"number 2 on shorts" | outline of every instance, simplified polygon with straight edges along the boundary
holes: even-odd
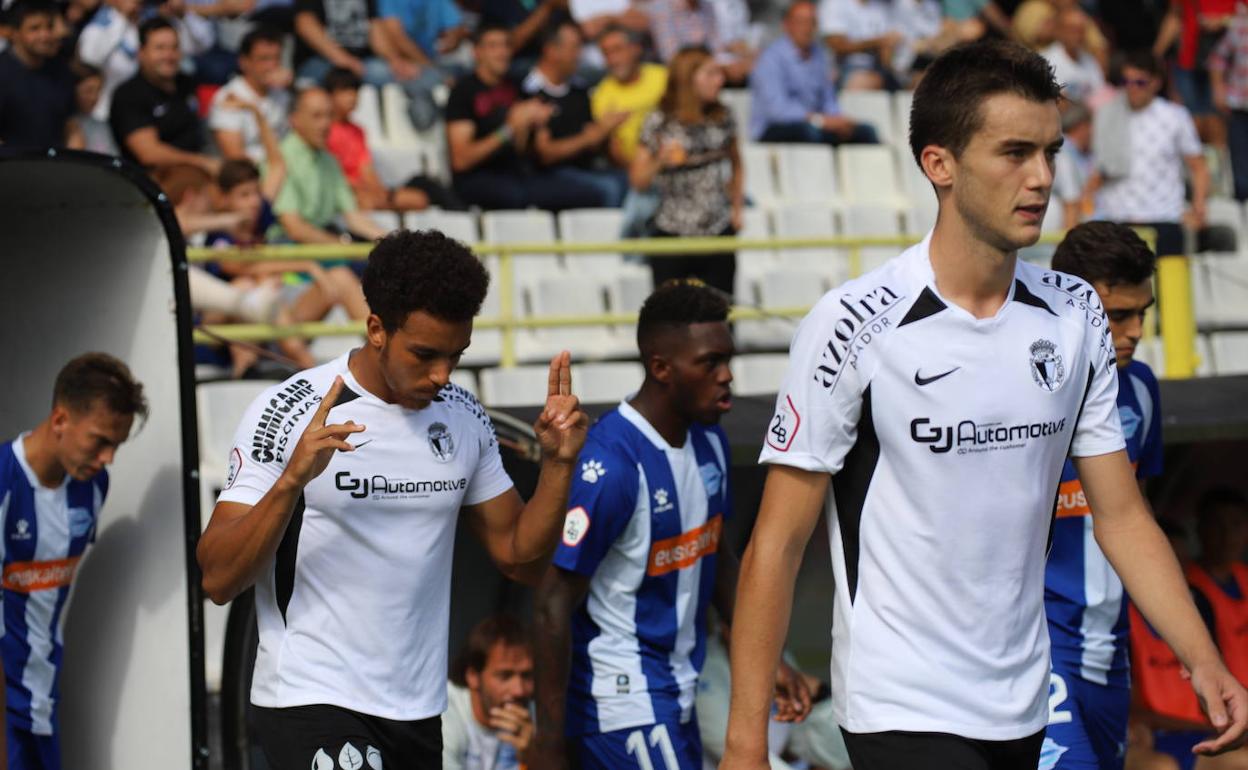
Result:
[[[659,749],[663,759],[664,770],[680,770],[678,761],[666,725],[659,724],[650,729],[649,740],[649,746]],[[656,770],[651,760],[646,738],[643,730],[636,730],[628,735],[625,746],[628,753],[636,758],[640,770]]]
[[[1068,687],[1064,679],[1056,673],[1051,673],[1050,682],[1051,686],[1049,698],[1049,720],[1048,724],[1052,725],[1068,723],[1073,721],[1073,716],[1069,710],[1059,710],[1059,707],[1068,699]]]

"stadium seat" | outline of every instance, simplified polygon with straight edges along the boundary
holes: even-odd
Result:
[[[741,355],[734,358],[731,365],[734,376],[732,387],[735,395],[748,396],[771,395],[778,391],[787,369],[789,357],[787,353]]]
[[[620,401],[638,390],[644,378],[645,373],[642,364],[637,361],[615,361],[578,364],[573,364],[571,371],[574,391],[583,403],[612,404]]]
[[[364,212],[372,221],[389,232],[402,228],[403,224],[402,217],[399,212],[380,210],[373,210]]]
[[[1196,358],[1196,376],[1201,377],[1213,376],[1215,372],[1215,358],[1210,334],[1197,334],[1195,348]]]
[[[412,125],[408,112],[409,99],[402,86],[395,82],[381,87],[381,102],[383,123],[387,144],[397,148],[414,151],[420,147],[420,139]]]
[[[733,115],[738,136],[743,138],[749,136],[749,132],[752,98],[752,92],[747,88],[727,88],[720,91],[720,99],[729,109]]]
[[[1210,197],[1207,202],[1206,227],[1219,227],[1228,229],[1234,236],[1235,250],[1242,251],[1245,245],[1243,211],[1239,203],[1235,200],[1223,197]],[[1228,243],[1224,247],[1229,251],[1232,247]]]
[[[370,146],[373,163],[380,181],[387,187],[401,187],[414,176],[423,172],[424,168],[424,162],[420,155],[407,148],[396,147],[385,144]]]
[[[1248,259],[1234,255],[1209,255],[1204,263],[1207,270],[1210,294],[1209,299],[1212,305],[1213,325],[1219,328],[1248,328]]]
[[[637,314],[645,300],[653,291],[652,273],[648,270],[620,274],[608,287],[608,303],[611,314]],[[626,346],[629,355],[636,355],[636,323],[621,323],[612,326],[612,332],[622,349]]]
[[[825,206],[838,206],[842,198],[841,189],[837,182],[838,172],[835,163],[835,151],[830,147],[814,144],[775,144],[774,148],[777,174],[777,190],[780,197],[785,203],[819,203]]]
[[[526,406],[540,406],[544,404],[547,392],[549,365],[522,365],[508,368],[489,368],[481,370],[479,374],[480,396],[483,403],[492,408],[500,408]]]
[[[759,301],[764,310],[813,306],[825,291],[825,278],[821,273],[809,270],[778,269],[762,277],[759,284]],[[778,350],[787,349],[800,318],[775,317],[757,321],[742,321],[736,324],[736,334],[739,346],[744,350]]]
[[[373,149],[387,144],[382,118],[380,94],[375,86],[365,84],[359,89],[357,107],[351,115],[351,120],[362,128],[369,147]]]
[[[463,388],[476,396],[479,392],[476,373],[469,369],[457,368],[452,373],[450,377],[450,382]]]
[[[900,236],[903,232],[901,225],[901,212],[892,207],[875,204],[851,204],[842,213],[842,233],[847,236],[856,237],[867,237]],[[869,246],[860,248],[859,273],[870,272],[901,252],[906,247],[899,245],[891,246]]]
[[[450,211],[437,208],[430,208],[420,211],[407,213],[405,219],[408,228],[413,230],[428,229],[435,229],[450,237],[470,245],[477,243],[481,240],[475,214],[468,212]]]
[[[858,122],[871,124],[875,128],[881,143],[891,145],[896,143],[897,131],[894,118],[893,97],[886,91],[859,91],[842,91],[838,97],[842,113]]]
[[[774,211],[775,234],[779,238],[811,238],[834,237],[837,233],[833,210],[825,204],[791,204]],[[819,249],[781,250],[777,256],[778,266],[786,270],[803,270],[817,273],[830,285],[838,285],[849,278],[848,254],[842,249]]]
[[[498,329],[474,328],[469,346],[461,358],[460,363],[465,366],[493,366],[499,363],[502,350],[502,332]],[[478,318],[494,319],[500,315],[499,297],[496,282],[492,281]]]
[[[871,203],[891,205],[899,209],[905,209],[909,203],[898,182],[897,165],[893,148],[882,145],[846,145],[838,149],[838,174],[841,181],[843,197],[846,203]]]
[[[756,283],[760,276],[774,269],[777,264],[774,252],[768,249],[743,249],[737,251],[737,257],[734,292],[737,302],[743,304],[753,304],[757,299]],[[746,208],[743,215],[743,226],[738,236],[744,239],[766,239],[772,237],[769,211],[757,208]]]
[[[909,206],[907,226],[912,234],[924,235],[934,227],[938,212],[938,203],[934,188],[922,170],[907,152],[900,160],[903,189]]]
[[[913,164],[913,159],[910,153],[909,145],[910,112],[913,101],[913,91],[902,90],[893,93],[894,121],[896,132],[894,143]]]
[[[746,143],[741,146],[745,191],[748,199],[754,206],[767,207],[774,207],[779,201],[776,183],[772,145]]]
[[[609,358],[632,352],[632,344],[621,344],[606,326],[582,326],[527,329],[517,334],[519,360],[526,362],[546,361],[563,349],[571,351],[574,360],[580,361]],[[590,316],[606,314],[605,288],[598,278],[588,275],[546,276],[537,278],[531,287],[532,316]]]
[[[1210,335],[1209,339],[1212,350],[1214,372],[1219,376],[1248,374],[1248,332],[1218,332]]]
[[[561,240],[568,243],[598,243],[618,240],[622,229],[623,211],[617,208],[586,208],[561,211],[557,218]],[[590,253],[564,254],[564,259],[568,269],[572,274],[592,276],[606,286],[615,275],[631,267],[618,252],[596,252]]]
[[[519,243],[548,243],[557,241],[555,221],[552,212],[536,209],[489,211],[482,214],[482,233],[485,241],[494,244]],[[542,276],[562,274],[562,260],[554,253],[518,255],[515,260],[518,283],[528,282]]]

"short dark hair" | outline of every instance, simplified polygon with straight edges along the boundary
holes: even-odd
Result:
[[[435,230],[416,231],[398,230],[379,241],[370,254],[362,279],[364,295],[372,313],[378,316],[386,332],[393,332],[403,325],[410,313],[420,311],[450,322],[469,322],[479,311],[487,293],[490,277],[482,263],[467,246]]]
[[[478,46],[486,35],[493,32],[501,32],[510,36],[510,29],[502,24],[497,22],[486,22],[479,25],[471,35],[471,39],[474,46]]]
[[[139,34],[140,48],[145,47],[151,35],[156,32],[162,30],[170,30],[177,34],[177,29],[171,21],[163,16],[155,16],[146,20],[139,25]]]
[[[1090,283],[1102,283],[1108,286],[1140,284],[1153,276],[1156,265],[1156,257],[1147,245],[1133,229],[1123,224],[1105,221],[1093,221],[1080,224],[1069,231],[1056,249],[1052,261],[1052,268],[1078,277]]]
[[[91,65],[80,62],[76,63],[72,71],[75,77],[75,84],[78,84],[89,78],[94,77],[102,78],[102,72],[98,68]]]
[[[1147,72],[1154,77],[1160,78],[1164,77],[1165,71],[1161,60],[1148,49],[1136,49],[1124,53],[1121,58],[1119,69],[1119,75],[1122,68],[1129,67]]]
[[[599,42],[609,35],[616,34],[620,34],[625,36],[629,43],[636,45],[642,45],[642,36],[637,32],[616,22],[612,22],[605,27],[599,34],[598,38]]]
[[[654,337],[664,331],[699,323],[727,322],[730,306],[723,293],[695,279],[673,279],[664,283],[645,300],[640,311],[636,333],[638,347],[644,357],[649,353]]]
[[[284,45],[284,37],[280,31],[270,26],[260,25],[247,32],[240,43],[238,51],[240,56],[250,56],[256,45],[260,43],[268,43],[280,46]]]
[[[508,647],[521,647],[531,651],[532,647],[528,631],[520,621],[513,616],[505,614],[489,616],[478,623],[469,633],[463,647],[452,664],[450,672],[450,680],[455,684],[462,687],[467,685],[466,675],[469,670],[482,672],[487,664],[490,652],[499,642]]]
[[[55,18],[61,14],[59,7],[51,0],[18,0],[3,14],[4,21],[13,28],[19,28],[27,18],[35,16],[45,16]]]
[[[549,46],[557,43],[560,34],[563,29],[569,27],[573,29],[581,37],[583,37],[579,26],[568,17],[562,17],[558,19],[542,28],[538,41],[539,45],[538,51],[543,51]]]
[[[335,67],[326,74],[322,83],[325,90],[331,94],[344,90],[353,90],[358,91],[362,85],[362,81],[360,77],[350,70],[340,67]]]
[[[261,180],[260,169],[250,159],[242,158],[240,159],[230,159],[223,161],[217,179],[217,184],[222,192],[227,193],[242,184]]]
[[[100,401],[112,412],[124,415],[137,415],[146,422],[148,414],[148,405],[141,383],[136,380],[125,363],[110,355],[99,352],[89,352],[73,358],[60,371],[54,384],[53,405],[63,405],[77,413],[88,411]]]
[[[996,41],[983,41],[956,46],[938,57],[927,69],[914,94],[910,120],[910,145],[915,161],[921,163],[922,150],[929,145],[939,145],[959,156],[983,123],[981,104],[990,97],[1002,93],[1014,94],[1036,102],[1056,102],[1062,95],[1050,64],[1038,54],[1016,43]]]

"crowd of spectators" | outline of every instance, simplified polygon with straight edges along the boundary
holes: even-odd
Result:
[[[846,91],[912,88],[931,59],[949,46],[990,35],[1015,39],[1046,56],[1066,90],[1063,120],[1067,135],[1053,201],[1067,226],[1094,217],[1158,225],[1163,251],[1182,251],[1184,230],[1204,224],[1207,197],[1222,179],[1240,200],[1248,198],[1248,3],[1232,0],[793,0],[557,0],[9,0],[0,27],[0,143],[84,149],[121,156],[160,176],[184,166],[200,170],[210,182],[209,208],[229,214],[231,190],[252,173],[263,182],[262,211],[226,231],[230,242],[322,243],[374,238],[383,230],[366,212],[378,210],[623,207],[625,235],[720,235],[740,230],[744,198],[741,142],[878,143],[877,127],[842,110]],[[418,176],[392,187],[363,126],[352,121],[361,86],[399,85],[413,130],[445,132],[447,177]],[[731,291],[733,257],[656,263],[656,278],[692,271]],[[317,310],[330,300],[357,316],[356,290],[304,272],[284,284],[323,287]],[[719,90],[725,87],[750,89],[749,125],[737,125]]]

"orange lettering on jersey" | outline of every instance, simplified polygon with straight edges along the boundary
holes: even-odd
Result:
[[[3,572],[3,587],[8,590],[21,593],[29,593],[68,586],[73,579],[80,556],[65,559],[36,562],[16,562],[5,566]]]
[[[1091,511],[1084,491],[1078,478],[1060,483],[1059,488],[1055,516],[1059,518],[1085,516],[1090,515]],[[1132,462],[1133,469],[1138,469],[1138,462]]]
[[[722,529],[723,521],[722,515],[716,514],[700,527],[654,543],[650,552],[647,572],[648,576],[660,576],[676,570],[691,566],[704,556],[717,552]]]

